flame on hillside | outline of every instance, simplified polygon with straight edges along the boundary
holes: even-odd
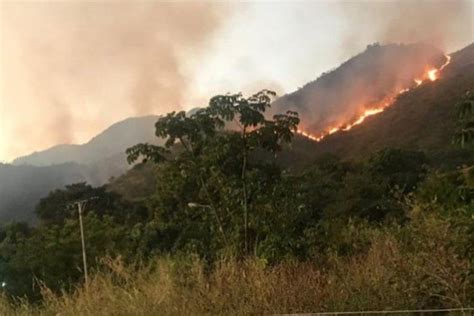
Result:
[[[326,131],[318,135],[311,134],[302,130],[298,130],[297,133],[310,139],[314,141],[318,142],[330,135],[340,131],[347,131],[351,130],[354,126],[362,124],[368,117],[378,114],[382,112],[393,104],[398,96],[412,89],[412,87],[399,90],[395,95],[385,98],[381,101],[371,106],[366,110],[357,118],[353,121],[349,123],[333,127],[329,127]],[[445,54],[446,62],[439,68],[431,68],[427,69],[421,78],[414,79],[415,84],[414,88],[420,85],[426,81],[435,81],[439,79],[441,71],[451,62],[451,56]]]

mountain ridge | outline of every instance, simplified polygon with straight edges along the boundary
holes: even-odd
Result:
[[[363,156],[366,152],[379,150],[385,147],[395,147],[427,151],[439,156],[447,157],[455,163],[461,163],[474,161],[474,155],[471,150],[461,150],[452,144],[452,137],[456,126],[457,112],[455,105],[467,90],[474,90],[474,42],[464,48],[451,54],[451,62],[443,71],[440,79],[433,82],[428,81],[398,96],[394,103],[383,112],[366,119],[363,124],[357,125],[349,131],[340,131],[328,136],[318,143],[314,143],[313,150],[318,153],[313,156],[329,153],[345,158],[353,158]],[[464,155],[465,159],[456,159],[456,155]]]
[[[427,82],[416,88],[399,96],[393,105],[383,112],[368,118],[364,123],[355,127],[347,132],[339,132],[329,136],[318,143],[298,135],[290,147],[280,154],[280,161],[287,166],[298,165],[303,161],[310,163],[319,157],[328,153],[337,155],[344,159],[357,158],[369,152],[391,146],[408,148],[436,152],[438,160],[458,164],[474,161],[474,151],[456,151],[450,144],[450,135],[454,132],[455,116],[454,105],[466,89],[474,89],[474,43],[452,54],[452,62],[445,68],[440,79],[434,82]],[[50,191],[75,182],[88,182],[94,185],[101,185],[111,178],[120,175],[130,168],[125,159],[125,149],[140,142],[159,143],[159,139],[154,136],[154,124],[159,116],[148,116],[139,118],[130,118],[112,125],[83,145],[59,145],[42,152],[16,159],[13,165],[0,165],[0,220],[31,220],[35,202]],[[276,111],[292,110],[291,106],[284,107],[281,98],[276,100]],[[302,111],[299,116],[305,121],[311,118]],[[66,152],[54,158],[55,151]],[[91,150],[93,154],[82,154],[81,151]],[[301,89],[292,93],[297,99]],[[307,89],[312,85],[306,85],[302,89]],[[40,164],[34,167],[27,164]],[[75,162],[69,162],[73,157]]]
[[[410,44],[394,44],[380,45],[377,43],[367,46],[366,50],[344,62],[337,68],[320,76],[297,90],[281,97],[274,102],[273,111],[278,112],[289,110],[299,112],[301,119],[300,128],[305,131],[314,135],[319,135],[330,130],[335,127],[347,124],[385,98],[396,94],[401,90],[414,86],[414,78],[421,78],[429,68],[438,68],[445,60],[444,54],[438,49],[430,45],[418,43]]]
[[[44,166],[72,162],[76,162],[82,164],[88,164],[93,163],[110,158],[118,154],[124,154],[125,149],[139,142],[156,142],[154,135],[154,123],[158,119],[158,115],[147,115],[149,116],[135,117],[128,118],[113,124],[83,144],[62,144],[51,147],[45,150],[35,152],[31,154],[14,159],[12,165],[22,165],[26,164],[38,166]]]

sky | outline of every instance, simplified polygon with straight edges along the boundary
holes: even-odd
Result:
[[[44,1],[0,1],[0,161],[8,162],[16,157],[63,143],[84,143],[112,124],[127,117],[162,113],[206,105],[208,99],[214,95],[230,92],[252,93],[265,88],[273,89],[281,95],[293,91],[337,66],[372,43],[426,41],[450,53],[474,41],[474,5],[472,1],[407,1],[366,1],[216,2],[84,1],[66,0]]]

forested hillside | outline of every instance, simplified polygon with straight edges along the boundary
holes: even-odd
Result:
[[[457,101],[468,91],[474,89],[474,43],[460,51],[452,55],[452,61],[444,71],[442,79],[432,82],[425,82],[421,85],[399,96],[396,102],[383,112],[368,119],[348,132],[339,132],[327,137],[313,149],[318,153],[332,153],[342,157],[359,157],[367,153],[387,147],[395,147],[427,151],[429,155],[433,155],[433,160],[441,164],[451,161],[455,164],[474,162],[474,153],[469,150],[461,150],[452,144],[453,140],[452,132],[455,128],[458,115],[456,105]]]
[[[22,309],[31,313],[59,314],[122,313],[251,313],[401,309],[461,308],[474,305],[474,225],[474,80],[471,64],[472,45],[454,55],[445,76],[434,82],[426,82],[401,95],[391,107],[349,131],[336,133],[319,142],[296,135],[302,118],[298,112],[284,111],[271,116],[275,92],[264,90],[248,98],[238,94],[217,95],[211,99],[208,107],[188,112],[172,112],[157,119],[154,129],[156,140],[133,143],[123,154],[134,168],[104,185],[95,187],[85,183],[74,183],[47,193],[49,183],[66,185],[63,175],[78,182],[97,182],[103,169],[88,169],[89,178],[83,179],[83,165],[65,164],[43,167],[0,165],[0,173],[23,175],[2,188],[2,202],[35,192],[30,200],[42,197],[35,206],[36,224],[16,223],[3,226],[0,231],[0,273],[4,291],[0,301],[0,313],[10,314]],[[8,205],[19,219],[30,219],[21,206],[13,203]],[[80,224],[83,228],[89,275],[84,270]],[[17,195],[7,189],[19,186],[25,189]],[[77,201],[85,201],[78,219]],[[14,305],[20,296],[22,305]]]
[[[395,94],[401,89],[413,87],[415,78],[423,78],[423,74],[426,69],[432,67],[438,67],[446,60],[441,51],[430,45],[417,43],[413,44],[397,44],[381,45],[377,44],[367,46],[366,50],[345,62],[335,69],[321,75],[318,79],[308,83],[301,88],[278,99],[272,108],[278,112],[290,109],[300,113],[302,120],[300,127],[305,131],[317,135],[334,127],[348,123],[356,117],[388,96]]]
[[[281,113],[269,120],[263,115],[271,106],[272,91],[264,91],[247,99],[239,95],[220,95],[211,99],[209,107],[188,115],[184,112],[171,113],[159,119],[156,125],[156,134],[167,139],[164,147],[140,142],[127,150],[129,163],[138,163],[131,171],[104,187],[94,188],[83,183],[53,191],[36,206],[39,225],[14,224],[4,227],[0,235],[0,269],[6,295],[0,302],[1,309],[7,314],[18,309],[7,300],[12,297],[26,297],[21,308],[30,312],[81,314],[100,311],[106,313],[161,311],[183,313],[299,312],[308,310],[329,311],[393,309],[459,308],[474,305],[474,281],[472,277],[474,233],[474,165],[440,168],[422,151],[392,148],[368,152],[360,160],[340,159],[333,155],[322,156],[298,170],[285,169],[277,160],[283,149],[291,145],[300,118],[296,112]],[[468,92],[455,102],[459,115],[454,122],[452,134],[459,148],[473,151],[474,96]],[[89,270],[93,276],[84,284],[78,214],[70,204],[79,200],[88,200],[83,213]],[[241,131],[224,130],[225,123],[236,120]],[[30,305],[39,300],[43,305]]]
[[[94,186],[101,186],[114,177],[122,174],[131,167],[127,162],[125,153],[125,149],[141,141],[157,143],[161,141],[154,136],[154,124],[158,117],[153,116],[128,119],[113,125],[84,145],[59,145],[47,150],[16,159],[12,164],[0,164],[0,219],[3,224],[13,221],[26,221],[31,223],[36,221],[34,210],[37,203],[51,191],[62,188],[66,185],[81,182],[86,182]]]

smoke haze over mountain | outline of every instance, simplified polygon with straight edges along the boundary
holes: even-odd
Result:
[[[2,133],[0,155],[25,153],[33,143],[36,148],[61,143],[70,143],[90,137],[90,130],[97,131],[124,117],[150,113],[161,113],[182,107],[187,93],[189,81],[189,71],[186,67],[186,59],[197,58],[218,26],[222,9],[206,3],[189,3],[183,4],[142,2],[53,2],[1,2],[2,58],[1,97]]]
[[[296,111],[301,115],[300,129],[317,137],[327,133],[336,128],[343,128],[356,120],[367,111],[381,108],[385,106],[401,91],[415,86],[414,78],[422,78],[426,70],[441,64],[446,60],[441,51],[432,45],[419,44],[398,45],[394,44],[386,45],[371,45],[362,53],[352,58],[333,71],[324,75],[300,89],[277,100],[273,110],[279,112],[289,109]]]
[[[353,30],[342,39],[343,48],[349,49],[353,46],[374,38],[383,43],[402,43],[425,42],[445,50],[453,50],[458,49],[474,39],[474,5],[473,1],[453,0],[448,1],[438,0],[404,0],[400,1],[366,1],[341,3],[339,10],[344,14],[348,29]]]
[[[171,110],[201,106],[213,94],[242,91],[248,93],[264,88],[275,88],[279,93],[290,92],[361,51],[370,43],[426,41],[447,51],[454,51],[473,40],[473,3],[469,1],[405,1],[248,3],[142,2],[73,1],[0,2],[1,69],[0,78],[0,160],[13,158],[60,143],[83,143],[112,123],[131,116],[163,113]]]

